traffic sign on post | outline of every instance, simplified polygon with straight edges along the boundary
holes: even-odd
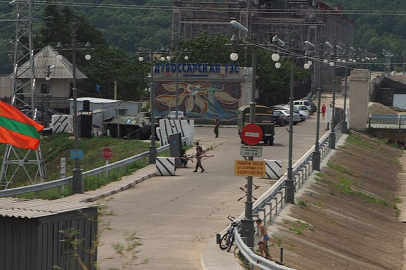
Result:
[[[102,157],[106,160],[110,159],[111,158],[113,153],[111,149],[107,147],[103,149],[102,152]]]
[[[244,143],[248,145],[256,145],[261,141],[263,136],[263,132],[260,126],[252,123],[247,125],[242,129],[241,133],[241,137]]]

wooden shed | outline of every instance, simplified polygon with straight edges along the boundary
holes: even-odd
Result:
[[[71,270],[84,269],[80,266],[81,262],[89,269],[96,269],[95,264],[97,260],[97,246],[96,241],[97,237],[98,213],[97,206],[78,202],[67,202],[40,200],[31,200],[8,198],[0,198],[0,269],[15,270],[26,270],[67,269]]]

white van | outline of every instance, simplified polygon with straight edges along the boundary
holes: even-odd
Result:
[[[311,105],[310,101],[306,100],[295,100],[293,103],[294,105],[305,106],[307,107],[307,109],[311,115],[313,112],[311,106]]]

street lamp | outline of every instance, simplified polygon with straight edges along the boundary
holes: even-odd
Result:
[[[312,156],[312,162],[313,170],[321,171],[320,170],[320,146],[319,142],[320,130],[320,118],[321,96],[321,70],[322,64],[321,60],[323,51],[323,43],[320,43],[320,48],[318,52],[318,56],[319,60],[318,64],[317,85],[318,98],[317,105],[317,119],[316,134],[315,149]],[[308,41],[305,41],[305,44],[309,45],[315,49],[316,51],[316,46],[312,43]]]
[[[343,134],[347,134],[348,132],[348,124],[346,118],[347,120],[347,98],[348,84],[347,67],[347,63],[350,62],[356,62],[356,60],[347,56],[351,55],[349,54],[349,50],[352,50],[352,56],[355,52],[355,49],[347,44],[346,47],[346,51],[344,57],[344,68],[345,70],[344,75],[345,79],[344,90],[344,110],[343,114],[342,130]]]
[[[293,155],[293,121],[294,85],[294,73],[295,61],[292,61],[290,72],[290,83],[289,106],[290,113],[289,120],[289,142],[288,165],[287,171],[286,188],[287,188],[286,195],[286,202],[293,204],[295,203],[294,199],[295,187],[293,176],[293,161],[292,163]],[[286,44],[275,35],[272,39],[273,44],[276,46],[281,45],[285,45]],[[295,40],[291,38],[290,45],[290,50],[294,51]],[[275,66],[276,68],[280,68],[280,64],[276,63]],[[308,68],[308,64],[306,64],[307,69]],[[275,57],[276,59],[280,57]]]
[[[330,66],[333,67],[333,80],[332,78],[333,86],[333,91],[332,110],[331,117],[330,130],[331,128],[330,137],[330,149],[335,149],[336,139],[335,129],[334,125],[335,115],[335,89],[336,85],[335,80],[335,70],[336,72],[335,65],[335,61],[337,54],[337,45],[335,40],[333,47],[329,42],[326,42],[326,45],[330,47],[331,50],[332,48],[331,60],[329,63]]]
[[[76,81],[77,80],[76,73],[76,54],[77,50],[81,50],[85,49],[87,52],[90,50],[90,43],[88,42],[86,43],[85,48],[77,48],[76,43],[77,42],[76,37],[77,29],[78,31],[79,22],[75,17],[69,21],[69,26],[71,33],[71,46],[68,50],[72,52],[72,63],[73,89],[72,87],[73,95],[74,111],[73,115],[74,135],[74,150],[77,151],[79,150],[78,118],[77,97],[77,93],[78,91]],[[80,160],[77,156],[75,159],[75,165],[73,171],[73,181],[72,188],[74,193],[84,193],[83,185],[82,176],[82,171],[80,167]],[[91,59],[90,53],[87,53],[85,57],[86,61]],[[63,50],[60,41],[57,45],[58,50]],[[57,57],[58,61],[62,59],[62,55],[59,54]]]
[[[151,75],[150,88],[150,106],[151,114],[150,112],[151,121],[150,119],[151,125],[151,143],[149,149],[149,164],[155,164],[156,162],[157,152],[155,142],[155,118],[154,113],[155,107],[154,105],[155,99],[154,68],[154,52],[152,49],[152,45],[148,54],[150,59],[150,71]],[[145,59],[141,56],[139,56],[139,61],[141,62]]]
[[[252,197],[253,177],[248,175],[247,180],[247,197],[245,205],[245,216],[242,220],[242,236],[247,238],[247,243],[248,247],[253,248],[254,246],[254,233],[255,233],[253,220],[252,215],[252,204],[253,206]],[[250,123],[255,123],[255,108],[256,104],[255,100],[256,80],[257,58],[257,50],[255,42],[255,38],[249,34],[248,29],[236,21],[232,20],[230,24],[249,35],[253,38],[251,44],[244,44],[250,46],[252,50],[252,78],[251,91],[250,114]],[[230,59],[234,60],[238,59],[238,55],[234,52],[230,54]],[[235,35],[232,36],[233,47],[237,46],[237,39]],[[247,158],[252,161],[253,157]]]
[[[179,48],[179,44],[178,37],[176,34],[175,39],[175,50],[172,54],[170,51],[168,57],[161,57],[163,61],[167,60],[169,63],[174,57],[175,67],[176,65],[175,80],[175,117],[176,121],[178,119],[179,103],[179,61],[182,55],[184,55],[183,59],[188,61],[189,57],[189,51],[186,49],[183,50]]]

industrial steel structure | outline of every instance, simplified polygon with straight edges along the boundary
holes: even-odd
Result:
[[[35,88],[34,58],[34,54],[32,32],[32,15],[34,10],[45,3],[34,0],[27,0],[23,1],[13,1],[9,3],[16,4],[16,28],[14,44],[15,48],[14,53],[14,59],[12,79],[12,87],[11,91],[12,95],[11,105],[15,106],[24,104],[32,107],[32,118],[37,121],[37,100]],[[0,176],[0,183],[2,187],[6,188],[15,180],[18,175],[24,175],[32,184],[37,176],[41,181],[45,180],[47,176],[40,145],[36,151],[21,149],[8,144],[4,153]],[[30,97],[30,104],[28,102],[20,96]],[[36,170],[27,169],[26,167],[36,167]],[[22,65],[29,60],[29,65]],[[30,79],[21,79],[22,77]]]
[[[309,41],[316,45],[326,41],[334,42],[344,48],[346,45],[353,46],[354,23],[342,13],[342,6],[333,8],[320,1],[314,0],[225,0],[221,1],[193,0],[185,1],[179,0],[173,2],[173,37],[177,35],[181,38],[190,39],[204,32],[209,34],[220,33],[231,37],[237,30],[229,24],[231,20],[236,20],[248,29],[250,34],[256,36],[257,42],[262,43],[272,43],[272,37],[276,35],[283,40],[291,40],[293,32],[296,43],[299,44],[298,51],[305,52],[305,41]],[[332,88],[331,84],[333,75],[326,66],[323,72],[325,78],[324,85],[327,89]],[[315,65],[314,74],[317,74],[316,69],[323,68],[322,65]],[[244,38],[246,33],[239,31],[240,38]],[[316,87],[312,83],[312,91]],[[313,83],[317,79],[313,78]],[[319,53],[314,51],[315,55]]]

